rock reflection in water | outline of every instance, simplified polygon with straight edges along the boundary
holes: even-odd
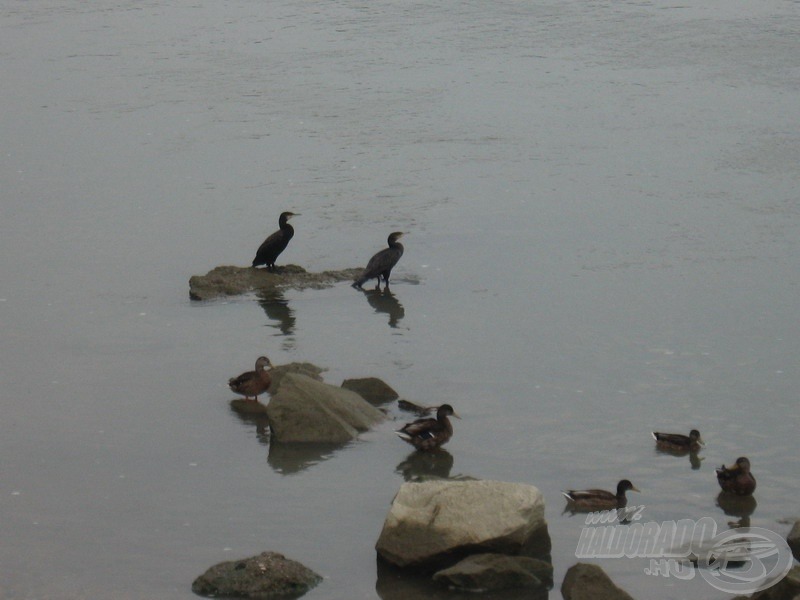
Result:
[[[387,288],[382,290],[378,287],[371,289],[365,289],[361,290],[367,299],[368,303],[373,307],[376,313],[384,313],[389,316],[388,325],[393,328],[397,328],[399,322],[404,316],[404,310],[403,306],[392,292]]]
[[[332,458],[336,451],[345,447],[348,443],[337,444],[325,443],[283,443],[272,440],[269,447],[268,462],[271,467],[280,474],[287,475],[298,473],[312,466]]]
[[[527,588],[498,590],[481,593],[451,589],[435,582],[431,578],[432,574],[401,569],[390,564],[378,557],[377,562],[377,572],[376,591],[381,600],[408,600],[412,598],[424,598],[428,600],[474,600],[478,597],[482,600],[548,600],[548,590]]]
[[[265,290],[258,293],[258,301],[265,312],[270,322],[268,326],[279,330],[281,336],[289,336],[293,335],[295,328],[295,319],[294,312],[289,305],[282,290]]]
[[[731,528],[750,527],[750,518],[757,506],[757,502],[754,496],[739,496],[722,491],[717,497],[716,503],[723,511],[725,515],[738,518],[738,521],[731,521],[728,523]]]
[[[449,478],[454,462],[453,456],[446,450],[440,448],[436,450],[427,452],[413,451],[400,463],[396,466],[396,472],[401,473],[405,481],[417,481],[435,478],[441,478],[445,479]]]

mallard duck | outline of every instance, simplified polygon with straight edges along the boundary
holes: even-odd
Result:
[[[233,392],[244,396],[247,401],[252,396],[256,402],[258,395],[266,392],[271,384],[271,376],[265,367],[273,367],[267,356],[261,356],[256,361],[255,366],[255,370],[246,372],[236,377],[229,379],[228,385]]]
[[[618,482],[616,494],[605,490],[595,489],[562,491],[562,493],[570,504],[576,508],[591,510],[602,510],[620,508],[624,508],[627,504],[626,491],[639,491],[628,479],[624,479]]]
[[[395,432],[399,437],[419,450],[427,451],[435,449],[448,442],[453,434],[453,429],[448,417],[451,416],[460,418],[455,412],[452,406],[448,404],[444,404],[437,408],[437,418],[422,418],[407,424]]]
[[[354,282],[352,286],[360,289],[365,282],[370,279],[377,278],[379,288],[381,277],[383,278],[388,288],[389,278],[392,270],[402,256],[404,251],[403,245],[397,241],[405,234],[402,232],[393,232],[387,238],[388,247],[380,251],[372,256],[363,272]]]
[[[265,265],[268,270],[274,270],[277,257],[284,251],[294,234],[294,228],[288,223],[289,219],[300,214],[286,211],[282,213],[279,218],[279,230],[268,236],[258,249],[255,257],[252,262],[253,267],[261,265]]]
[[[664,449],[679,451],[690,451],[695,452],[705,445],[698,430],[693,429],[688,436],[681,434],[652,432],[652,435],[655,440],[658,447]]]
[[[748,496],[752,494],[756,487],[756,481],[750,470],[751,467],[749,459],[745,457],[739,457],[731,468],[724,465],[716,469],[716,473],[719,484],[723,491],[740,496]]]

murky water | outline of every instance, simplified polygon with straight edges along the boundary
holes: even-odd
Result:
[[[747,454],[759,483],[751,524],[786,534],[800,491],[797,444],[800,338],[797,321],[800,155],[796,2],[388,2],[92,2],[51,1],[0,6],[2,189],[0,193],[0,327],[2,331],[0,451],[0,598],[191,598],[190,581],[213,563],[272,549],[301,561],[327,578],[308,598],[371,598],[392,593],[378,578],[373,548],[392,496],[409,471],[409,449],[392,435],[391,421],[346,448],[271,448],[263,428],[230,412],[225,382],[266,352],[275,363],[306,360],[328,367],[327,381],[370,375],[382,377],[406,398],[423,403],[451,402],[461,415],[443,472],[535,484],[545,493],[557,587],[574,558],[583,519],[562,514],[561,488],[612,485],[627,476],[643,491],[635,498],[651,521],[712,516],[722,529],[735,519],[718,506],[713,467]],[[283,209],[301,213],[284,260],[315,270],[361,266],[394,229],[408,232],[391,297],[377,298],[342,286],[194,305],[188,298],[188,277],[221,264],[246,264]],[[598,561],[635,598],[727,598],[703,581],[647,577],[645,560]],[[707,444],[700,465],[654,451],[651,429],[686,431],[699,427]]]

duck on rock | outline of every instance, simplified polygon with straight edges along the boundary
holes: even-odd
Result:
[[[228,384],[230,389],[234,392],[243,396],[248,400],[253,397],[256,402],[258,399],[258,395],[264,393],[269,389],[271,382],[271,377],[267,367],[273,367],[267,356],[261,356],[256,361],[255,366],[255,370],[243,373],[236,377],[230,378]]]
[[[448,404],[444,404],[437,408],[437,418],[422,418],[407,424],[395,432],[404,441],[412,445],[418,450],[426,451],[435,449],[447,443],[453,435],[453,428],[448,417],[460,418],[455,412],[452,406]]]

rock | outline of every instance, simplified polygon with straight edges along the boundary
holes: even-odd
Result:
[[[564,600],[633,600],[630,595],[615,585],[604,571],[598,565],[583,563],[578,563],[569,568],[564,578],[561,589]]]
[[[327,370],[311,363],[305,362],[294,362],[289,364],[275,366],[270,370],[270,374],[272,382],[269,390],[272,394],[279,388],[281,380],[286,373],[296,373],[304,375],[318,381],[323,381],[321,374]]]
[[[787,537],[787,542],[792,551],[793,555],[796,560],[800,561],[800,520],[795,522],[795,523]]]
[[[471,555],[451,567],[434,573],[433,580],[449,586],[473,592],[532,587],[546,587],[546,583],[540,578],[538,573],[552,582],[552,565],[540,560],[523,556],[508,556],[500,554],[487,553]]]
[[[546,532],[543,495],[532,485],[491,481],[445,481],[408,482],[403,484],[394,499],[376,546],[377,553],[390,563],[402,567],[434,568],[451,564],[459,558],[471,554],[485,552],[517,554],[531,544],[531,539]]]
[[[298,562],[286,558],[282,555],[274,552],[264,552],[258,556],[245,559],[220,563],[210,568],[193,582],[192,591],[198,595],[210,597],[255,598],[263,599],[276,598],[298,598],[314,587],[322,580],[320,576]]]
[[[190,298],[194,300],[209,300],[223,296],[238,295],[256,290],[269,290],[280,288],[306,289],[310,288],[319,289],[330,287],[339,281],[353,281],[363,269],[355,268],[317,273],[311,273],[296,265],[285,265],[277,268],[275,272],[251,267],[221,266],[215,268],[205,275],[195,275],[190,278]]]
[[[287,373],[283,377],[267,407],[267,411],[273,438],[280,442],[297,442],[342,443],[356,438],[359,432],[368,430],[371,426],[381,421],[385,417],[382,413],[354,392],[318,381],[298,373]]]
[[[738,596],[733,600],[796,600],[800,593],[800,565],[794,565],[784,578],[773,586],[755,593],[750,596]]]
[[[371,404],[377,406],[397,399],[399,396],[396,391],[383,381],[374,377],[367,377],[369,378],[347,379],[342,383],[341,387],[356,392]]]

